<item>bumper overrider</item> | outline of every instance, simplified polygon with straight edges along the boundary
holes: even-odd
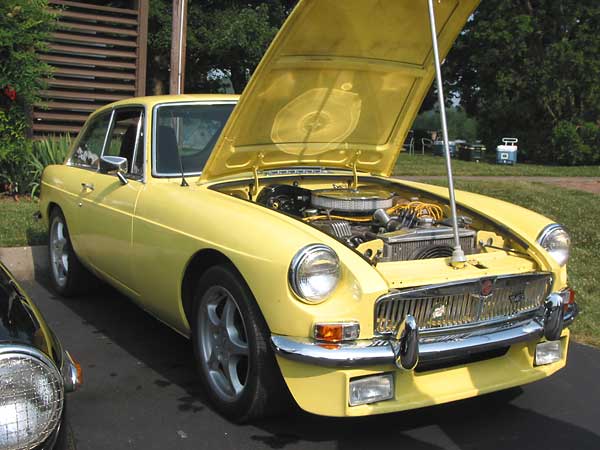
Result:
[[[539,340],[544,338],[548,341],[556,341],[560,339],[563,329],[569,325],[578,314],[577,304],[569,301],[570,290],[550,294],[546,299],[540,314],[525,320],[489,324],[458,334],[449,334],[441,338],[431,338],[420,336],[416,320],[410,313],[398,326],[394,336],[383,338],[367,339],[333,344],[320,342],[312,339],[272,335],[271,340],[276,355],[285,359],[322,367],[353,368],[393,365],[404,370],[414,370],[420,362],[428,362],[469,355],[509,347],[515,344]]]

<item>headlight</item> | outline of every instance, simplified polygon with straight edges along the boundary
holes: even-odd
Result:
[[[294,292],[303,300],[309,303],[319,303],[323,301],[335,290],[340,278],[340,265],[338,257],[334,251],[329,247],[321,244],[314,244],[306,247],[299,251],[293,259],[290,266],[289,273],[289,282]]]
[[[564,266],[568,260],[569,257],[571,240],[568,234],[563,227],[557,224],[552,224],[543,229],[538,238],[538,242],[557,262],[560,266]]]
[[[4,450],[15,450],[27,448],[33,448],[45,441],[57,427],[61,417],[63,406],[63,381],[61,375],[55,365],[43,354],[32,348],[16,346],[0,350],[0,448]]]

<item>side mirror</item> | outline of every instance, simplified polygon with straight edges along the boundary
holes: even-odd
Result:
[[[127,179],[125,175],[128,171],[128,162],[126,158],[118,156],[102,156],[100,160],[99,169],[100,173],[104,173],[106,174],[110,173],[115,172],[120,181],[124,184],[128,183]]]

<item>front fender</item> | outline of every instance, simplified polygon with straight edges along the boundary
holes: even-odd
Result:
[[[526,246],[526,251],[535,261],[539,265],[541,270],[549,271],[554,274],[554,289],[558,290],[567,285],[567,275],[566,266],[561,267],[556,262],[536,241],[543,228],[555,222],[550,219],[538,213],[511,203],[479,194],[464,191],[456,190],[456,199],[460,215],[460,209],[474,213],[490,221],[501,230],[516,237],[518,241]],[[415,182],[396,180],[396,183],[431,194],[443,200],[448,200],[448,188]]]
[[[185,271],[191,258],[199,251],[206,249],[218,251],[231,260],[250,288],[272,332],[285,335],[308,336],[316,317],[322,320],[356,319],[361,321],[364,330],[372,330],[372,307],[364,308],[365,301],[371,304],[378,296],[387,291],[387,283],[365,260],[347,247],[321,232],[279,212],[202,187],[193,186],[183,189],[177,184],[164,182],[148,185],[139,200],[133,224],[134,253],[144,270],[137,271],[136,290],[141,293],[142,305],[184,334],[190,334],[181,297],[181,288]],[[288,268],[293,257],[301,248],[314,243],[325,243],[337,252],[342,264],[342,280],[330,299],[319,305],[308,305],[298,300],[288,286]]]

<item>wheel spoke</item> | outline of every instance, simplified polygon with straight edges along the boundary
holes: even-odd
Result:
[[[208,322],[211,328],[216,328],[214,329],[221,327],[222,319],[218,316],[217,312],[218,302],[216,303],[211,302],[206,305],[207,310]]]
[[[228,350],[231,355],[247,357],[249,355],[248,344],[244,342],[237,338],[232,339],[230,335],[227,345]]]
[[[237,366],[239,362],[239,358],[231,358],[228,362],[227,366],[225,366],[227,371],[227,376],[229,383],[233,390],[236,394],[240,394],[244,387],[240,380],[238,375]]]
[[[65,238],[60,238],[55,241],[55,248],[59,255],[61,255],[65,252],[66,240]]]

